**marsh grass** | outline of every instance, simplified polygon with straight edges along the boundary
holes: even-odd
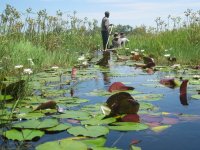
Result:
[[[76,17],[76,13],[74,10],[73,14],[68,14],[63,17],[64,13],[57,11],[55,16],[48,15],[45,9],[37,12],[33,12],[31,8],[27,9],[25,13],[20,12],[10,5],[7,5],[5,9],[0,16],[0,60],[2,60],[2,64],[6,64],[7,67],[2,68],[8,72],[12,72],[12,67],[18,64],[27,65],[27,59],[32,59],[35,64],[35,68],[40,69],[54,65],[65,66],[71,66],[76,64],[78,56],[82,53],[89,53],[97,48],[97,45],[100,45],[101,41],[99,33],[99,28],[97,25],[97,20],[89,21],[86,16],[83,20]],[[10,59],[6,63],[3,58]]]
[[[39,12],[35,12],[29,7],[24,14],[20,12],[8,4],[0,17],[0,58],[3,68],[7,72],[12,72],[12,67],[18,64],[28,65],[27,59],[32,59],[35,65],[35,70],[39,70],[54,65],[63,66],[68,67],[77,64],[77,58],[82,54],[80,53],[88,54],[101,47],[102,43],[100,31],[100,27],[98,27],[98,21],[94,20],[90,21],[86,16],[84,19],[77,18],[75,10],[72,14],[66,14],[65,17],[63,12],[57,11],[55,16],[48,15],[46,9],[37,11]],[[125,50],[126,55],[135,49],[144,49],[147,54],[153,54],[159,63],[165,63],[166,59],[162,56],[167,52],[165,51],[171,49],[170,55],[177,58],[177,63],[190,64],[198,64],[200,55],[199,48],[200,50],[200,11],[194,12],[189,9],[185,11],[185,18],[175,17],[168,16],[166,24],[159,16],[155,21],[156,23],[156,28],[141,26],[141,27],[129,31],[129,37],[130,41],[128,45],[129,50]]]
[[[139,36],[135,36],[133,35],[129,37],[131,42],[129,44],[130,50],[134,50],[136,48],[141,49],[145,49],[146,53],[149,54],[153,54],[155,59],[157,59],[158,63],[166,63],[166,59],[162,56],[167,53],[171,55],[173,57],[177,58],[177,63],[193,65],[196,65],[200,63],[200,26],[194,30],[192,26],[188,28],[181,28],[177,30],[166,31],[164,32],[160,32],[156,34],[146,33],[145,35]]]

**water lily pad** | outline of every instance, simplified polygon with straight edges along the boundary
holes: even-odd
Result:
[[[199,85],[200,84],[200,80],[190,80],[190,82],[189,83],[193,85]]]
[[[170,125],[175,124],[176,124],[180,121],[176,118],[163,117],[163,119],[161,123]]]
[[[57,110],[55,109],[45,109],[43,110],[38,110],[34,111],[34,112],[46,114],[52,114],[57,112]]]
[[[87,145],[79,141],[69,140],[57,140],[59,141],[47,142],[45,143],[37,146],[36,149],[37,150],[45,150],[49,149],[50,150],[50,149],[57,150],[63,150],[67,149],[72,150],[87,150]]]
[[[0,101],[7,100],[9,100],[13,98],[11,95],[0,95]]]
[[[53,89],[55,90],[49,90],[43,91],[43,96],[46,97],[56,97],[62,95],[66,93],[66,90],[57,90]]]
[[[98,138],[95,138],[83,140],[80,141],[84,143],[87,145],[87,146],[93,149],[92,147],[100,147],[104,146],[104,145],[106,141],[106,139],[102,137]]]
[[[170,127],[172,126],[170,125],[163,125],[159,126],[153,127],[150,129],[154,131],[154,132],[159,133],[165,130]]]
[[[71,127],[72,125],[68,123],[64,123],[62,124],[58,124],[57,126],[50,128],[46,129],[46,131],[62,131],[67,129]]]
[[[163,98],[163,94],[141,94],[143,95],[138,95],[134,96],[135,99],[139,101],[154,101],[161,100]]]
[[[56,98],[59,99],[59,103],[72,104],[70,103],[75,104],[79,104],[84,103],[89,101],[89,100],[76,97],[67,97],[63,98]]]
[[[157,108],[157,107],[150,103],[144,102],[140,102],[140,111],[143,110],[153,110]]]
[[[26,99],[20,100],[20,103],[27,103],[25,104],[29,103],[27,104],[33,104],[44,103],[48,100],[46,99],[44,99],[39,96],[34,96],[32,97],[26,97]]]
[[[64,114],[58,115],[53,115],[54,117],[59,118],[70,118],[80,120],[86,120],[91,118],[89,113],[82,111],[75,111],[71,110],[73,111],[65,111]]]
[[[28,119],[36,119],[44,117],[46,115],[43,113],[39,113],[41,112],[36,113],[30,112],[32,113],[21,113],[16,115],[17,118]]]
[[[109,129],[114,130],[125,131],[129,131],[133,130],[135,131],[144,130],[148,128],[148,126],[144,124],[140,123],[130,122],[120,122],[116,123],[113,123],[112,126],[109,126]]]
[[[10,129],[12,130],[9,130],[5,132],[4,133],[3,135],[7,138],[13,140],[23,141],[27,140],[31,140],[36,137],[41,137],[45,134],[44,133],[43,131],[35,130],[26,129],[19,131],[15,129]]]
[[[104,147],[92,147],[92,150],[122,150],[117,148]]]
[[[58,125],[59,124],[57,120],[58,119],[46,119],[41,121],[37,120],[30,120],[14,124],[12,127],[16,128],[20,128],[24,129],[22,128],[31,129],[40,129],[53,127]]]
[[[132,73],[121,73],[117,72],[113,72],[108,74],[110,78],[111,77],[134,77],[136,75]]]
[[[142,150],[141,147],[136,146],[132,145],[131,146],[131,150]]]
[[[159,87],[163,87],[164,89],[165,86],[160,84],[152,83],[150,84],[142,84],[143,86],[156,88]]]
[[[149,123],[154,122],[158,122],[159,124],[162,120],[163,122],[163,117],[158,115],[144,114],[142,115],[140,115],[140,119],[146,123],[148,122]]]
[[[91,137],[96,137],[108,134],[109,133],[109,129],[103,126],[86,126],[85,128],[81,126],[75,126],[77,127],[73,127],[67,130],[69,133],[75,136],[81,135]]]
[[[120,91],[111,92],[113,93],[103,90],[95,90],[89,93],[86,93],[87,95],[92,96],[104,96],[102,97],[106,96],[110,96],[114,94],[119,92]],[[134,90],[127,90],[125,91],[131,94],[141,94],[141,92]]]
[[[196,94],[198,95],[192,95],[191,97],[194,99],[200,100],[200,94]]]
[[[81,109],[81,110],[94,114],[98,114],[102,113],[101,108],[102,105],[104,105],[104,103],[95,103],[97,104],[92,104],[83,106]]]
[[[93,118],[87,120],[81,121],[82,126],[83,125],[87,125],[85,124],[90,125],[96,125],[109,124],[115,122],[116,122],[116,118],[111,118],[113,117],[104,119],[102,119],[106,116],[102,115],[98,115],[100,116],[97,116]]]
[[[96,89],[91,92],[89,93],[86,93],[87,95],[92,96],[111,96],[109,95],[114,94],[104,90],[98,90]]]

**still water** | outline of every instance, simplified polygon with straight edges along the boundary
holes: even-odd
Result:
[[[153,74],[148,74],[142,70],[133,66],[129,66],[125,63],[116,63],[110,59],[109,64],[109,68],[106,70],[96,69],[95,73],[96,77],[91,79],[87,79],[80,82],[73,89],[73,95],[80,98],[84,98],[90,101],[74,109],[79,109],[85,105],[105,102],[109,98],[105,96],[100,96],[88,95],[89,92],[96,90],[107,90],[110,85],[114,82],[122,82],[129,86],[133,86],[135,90],[145,94],[163,94],[162,99],[157,101],[149,101],[158,108],[157,112],[161,113],[157,117],[157,123],[164,118],[169,118],[168,123],[170,127],[160,132],[156,132],[150,129],[139,131],[134,131],[122,132],[111,130],[106,136],[107,140],[105,146],[108,147],[114,147],[125,150],[129,150],[131,142],[135,140],[141,141],[136,145],[140,147],[144,150],[199,150],[200,136],[200,101],[190,98],[195,89],[199,88],[199,86],[188,85],[187,101],[188,105],[182,105],[179,96],[179,87],[173,89],[159,85],[159,80],[167,76],[171,76],[176,75],[184,77],[181,71],[175,72],[170,71],[166,72],[157,71]],[[52,141],[73,136],[64,131],[56,134],[46,134],[37,141],[33,142],[26,142],[30,146],[25,146],[24,149],[33,149],[38,145],[48,141]],[[138,113],[140,117],[141,122],[146,122],[151,123],[156,121],[155,117],[152,122],[150,118],[148,121],[148,115]],[[187,116],[181,117],[183,114],[187,114]],[[69,92],[66,96],[70,96]],[[163,114],[168,113],[168,116]],[[92,69],[93,65],[89,68]],[[81,72],[83,70],[77,70]],[[174,122],[173,117],[175,120]]]

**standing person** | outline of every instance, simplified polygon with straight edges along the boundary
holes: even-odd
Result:
[[[106,50],[108,45],[107,44],[109,37],[109,26],[111,26],[113,25],[109,23],[109,19],[108,19],[110,15],[111,14],[107,11],[106,10],[105,15],[102,20],[101,25],[101,31],[103,43],[103,50]]]

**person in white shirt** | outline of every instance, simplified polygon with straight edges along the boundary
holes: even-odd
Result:
[[[121,46],[121,42],[120,38],[119,33],[115,32],[114,37],[112,41],[112,48],[120,48]]]
[[[121,32],[120,35],[121,46],[124,47],[127,45],[125,44],[129,42],[129,39],[125,37],[125,36],[124,32]]]

